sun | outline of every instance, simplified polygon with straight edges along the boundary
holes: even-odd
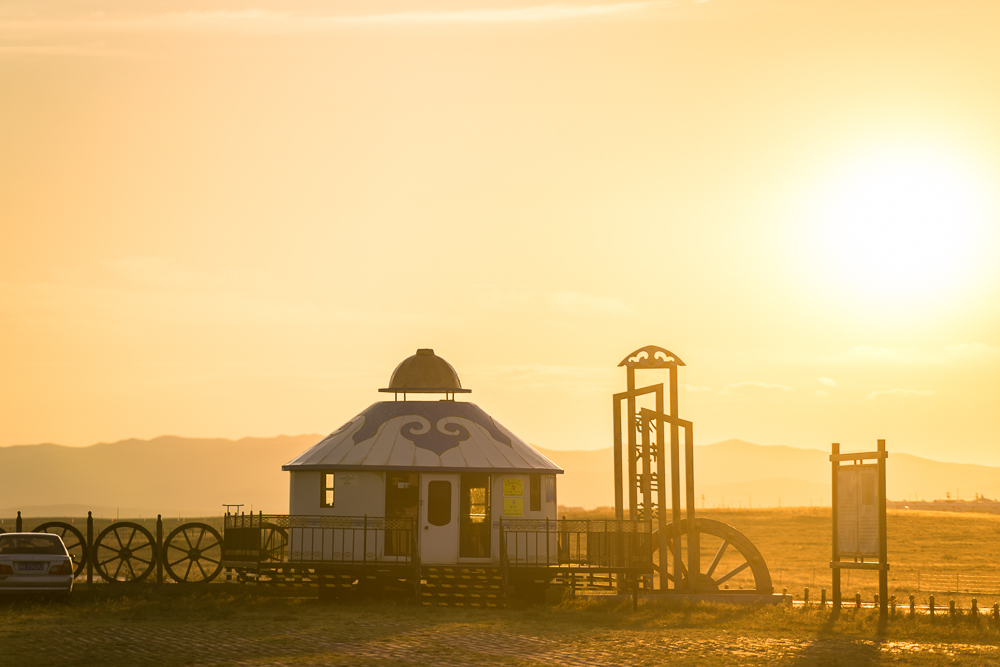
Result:
[[[895,149],[869,153],[843,163],[826,178],[814,199],[811,216],[815,242],[824,275],[838,286],[870,298],[907,300],[952,292],[972,277],[984,246],[988,220],[985,180],[969,163],[937,150]]]

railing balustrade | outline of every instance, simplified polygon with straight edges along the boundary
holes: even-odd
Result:
[[[224,560],[228,562],[279,563],[326,563],[347,564],[384,562],[395,563],[409,563],[416,552],[416,520],[410,517],[362,517],[285,515],[257,514],[227,515],[225,519],[224,548]]]
[[[632,569],[652,571],[653,565],[652,521],[537,519],[505,519],[500,522],[503,539],[501,543],[509,567],[549,566],[610,569]]]

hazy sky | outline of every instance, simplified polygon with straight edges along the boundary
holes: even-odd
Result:
[[[624,387],[620,358],[646,343],[665,346],[683,358],[681,408],[701,445],[733,437],[764,444],[861,449],[885,437],[890,449],[938,459],[1000,465],[1000,44],[1000,3],[980,2],[738,0],[605,2],[213,2],[85,2],[14,0],[0,6],[0,446],[47,441],[71,445],[166,434],[235,437],[332,431],[376,399],[397,363],[420,347],[432,347],[457,368],[473,400],[526,440],[554,450],[609,447],[611,393]]]

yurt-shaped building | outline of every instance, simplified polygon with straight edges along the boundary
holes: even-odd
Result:
[[[323,517],[342,517],[345,522],[364,517],[404,520],[414,528],[414,539],[406,544],[394,544],[392,530],[376,543],[364,547],[377,560],[396,558],[418,548],[421,564],[493,563],[500,557],[499,530],[501,520],[557,518],[556,476],[564,471],[473,403],[456,400],[456,396],[466,393],[454,368],[430,349],[422,349],[396,366],[387,388],[378,391],[392,393],[394,400],[376,402],[282,468],[290,473],[290,514],[323,521]],[[290,546],[293,552],[311,548],[316,557],[329,558],[327,551],[342,553],[348,544],[306,545],[306,533],[296,536],[293,530]],[[411,400],[420,395],[439,395],[431,400]]]

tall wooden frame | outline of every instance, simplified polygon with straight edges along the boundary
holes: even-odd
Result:
[[[630,519],[652,519],[656,521],[660,567],[659,590],[669,590],[668,582],[673,579],[673,590],[694,591],[701,573],[699,533],[695,515],[693,444],[693,423],[678,417],[677,367],[686,365],[679,357],[663,347],[645,346],[626,356],[618,366],[626,368],[627,390],[613,395],[615,500],[616,519],[624,519],[623,459],[627,453]],[[679,576],[684,570],[681,540],[681,485],[680,428],[684,428],[685,507],[688,547],[687,577]],[[636,388],[635,369],[669,370],[669,412],[664,412],[665,394],[663,383]],[[666,501],[664,483],[667,479],[666,461],[667,424],[669,424],[671,534],[668,534],[666,513],[662,511]],[[655,409],[644,408],[638,409],[636,399],[650,394],[654,395]],[[626,403],[627,437],[623,443],[622,425],[623,419],[622,402]],[[668,550],[673,560],[672,577],[667,571]]]
[[[841,569],[877,570],[879,574],[879,603],[880,617],[888,617],[888,577],[886,511],[886,460],[888,456],[884,439],[878,439],[876,452],[840,453],[840,443],[833,443],[830,459],[832,466],[832,559],[830,565],[832,569],[833,611],[839,612],[842,604]],[[844,504],[840,489],[843,473],[858,472],[861,467],[870,468],[862,462],[875,458],[875,500],[877,515],[877,562],[865,562],[865,557],[874,550],[865,550],[867,555],[860,555],[860,536],[857,540],[853,553],[842,553],[840,540],[842,524],[849,520],[857,522],[857,517],[841,516]],[[854,465],[844,466],[840,463],[849,461]],[[841,559],[847,556],[851,561]]]

